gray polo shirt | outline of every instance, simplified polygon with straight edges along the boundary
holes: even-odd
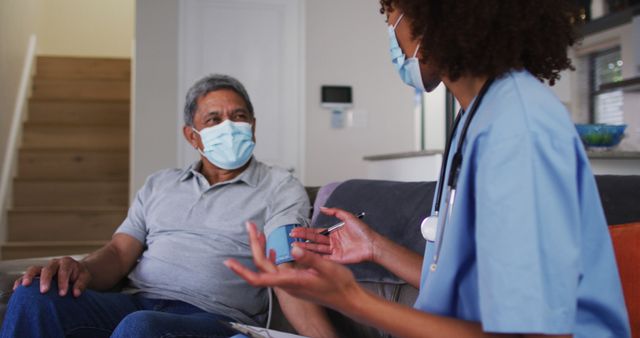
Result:
[[[138,192],[125,220],[115,232],[131,235],[145,245],[145,249],[137,264],[129,274],[130,284],[128,290],[152,298],[181,300],[210,312],[226,315],[244,323],[261,324],[265,318],[268,300],[265,289],[252,287],[221,263],[231,257],[254,269],[245,222],[251,220],[267,233],[282,225],[296,223],[307,218],[309,210],[309,201],[302,184],[288,172],[282,169],[268,166],[252,158],[249,168],[232,180],[211,185],[199,171],[201,163],[197,162],[185,169],[170,169],[160,171],[150,176]]]

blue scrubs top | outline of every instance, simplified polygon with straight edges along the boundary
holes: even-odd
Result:
[[[593,175],[582,144],[564,106],[546,86],[526,71],[508,73],[493,83],[471,123],[463,147],[463,159],[452,216],[445,228],[439,262],[435,271],[430,271],[436,246],[428,241],[424,258],[420,292],[414,307],[426,312],[480,322],[485,332],[563,334],[572,333],[576,337],[630,337],[630,329],[611,241]],[[451,147],[456,148],[460,131],[467,117],[463,115]],[[445,186],[440,211],[440,223],[444,216],[447,190]],[[444,227],[438,224],[438,237]],[[451,150],[448,162],[456,151]]]

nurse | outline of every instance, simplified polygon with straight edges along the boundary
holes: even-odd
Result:
[[[224,263],[254,286],[278,286],[293,295],[325,305],[359,321],[401,337],[481,337],[499,333],[528,337],[548,336],[567,337],[630,337],[630,330],[612,247],[595,183],[585,152],[566,109],[542,81],[553,84],[562,70],[572,67],[565,51],[574,43],[573,9],[568,0],[505,0],[381,0],[381,12],[387,16],[392,60],[405,84],[430,92],[442,81],[462,105],[449,145],[432,215],[432,226],[424,226],[427,243],[424,258],[380,236],[353,215],[338,209],[323,209],[347,223],[327,238],[310,229],[297,229],[292,235],[313,241],[297,245],[291,252],[303,269],[280,271],[265,257],[263,241],[253,225],[248,224],[257,273],[231,260]],[[343,264],[365,261],[378,263],[421,290],[413,308],[389,302],[363,290]]]

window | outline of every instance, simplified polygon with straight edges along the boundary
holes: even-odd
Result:
[[[605,84],[622,81],[622,69],[623,63],[621,56],[620,47],[611,49],[595,53],[591,55],[591,63],[590,67],[591,71],[591,85],[590,106],[592,114],[591,119],[594,123],[617,124],[624,124],[623,101],[623,92],[621,89],[606,91],[600,91],[601,86]]]

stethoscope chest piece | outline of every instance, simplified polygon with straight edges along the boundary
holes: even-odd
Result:
[[[424,219],[421,224],[421,231],[422,235],[427,241],[431,242],[435,242],[436,238],[437,229],[438,223],[438,217],[437,212],[435,215],[429,216]]]
[[[424,238],[430,242],[435,242],[435,252],[430,269],[433,272],[437,270],[446,225],[450,220],[455,199],[457,183],[462,164],[462,149],[469,126],[483,99],[494,79],[488,79],[484,84],[479,93],[470,110],[469,114],[460,134],[456,151],[451,159],[451,165],[447,182],[445,180],[447,169],[447,162],[449,158],[449,154],[452,149],[453,133],[449,135],[441,166],[437,189],[435,196],[436,199],[433,208],[434,214],[424,219],[421,224],[421,232]],[[440,231],[438,234],[439,219],[438,215],[443,194],[443,189],[446,182],[448,199],[444,209],[445,210]],[[456,117],[453,126],[453,131],[457,130],[462,114],[462,110]]]

